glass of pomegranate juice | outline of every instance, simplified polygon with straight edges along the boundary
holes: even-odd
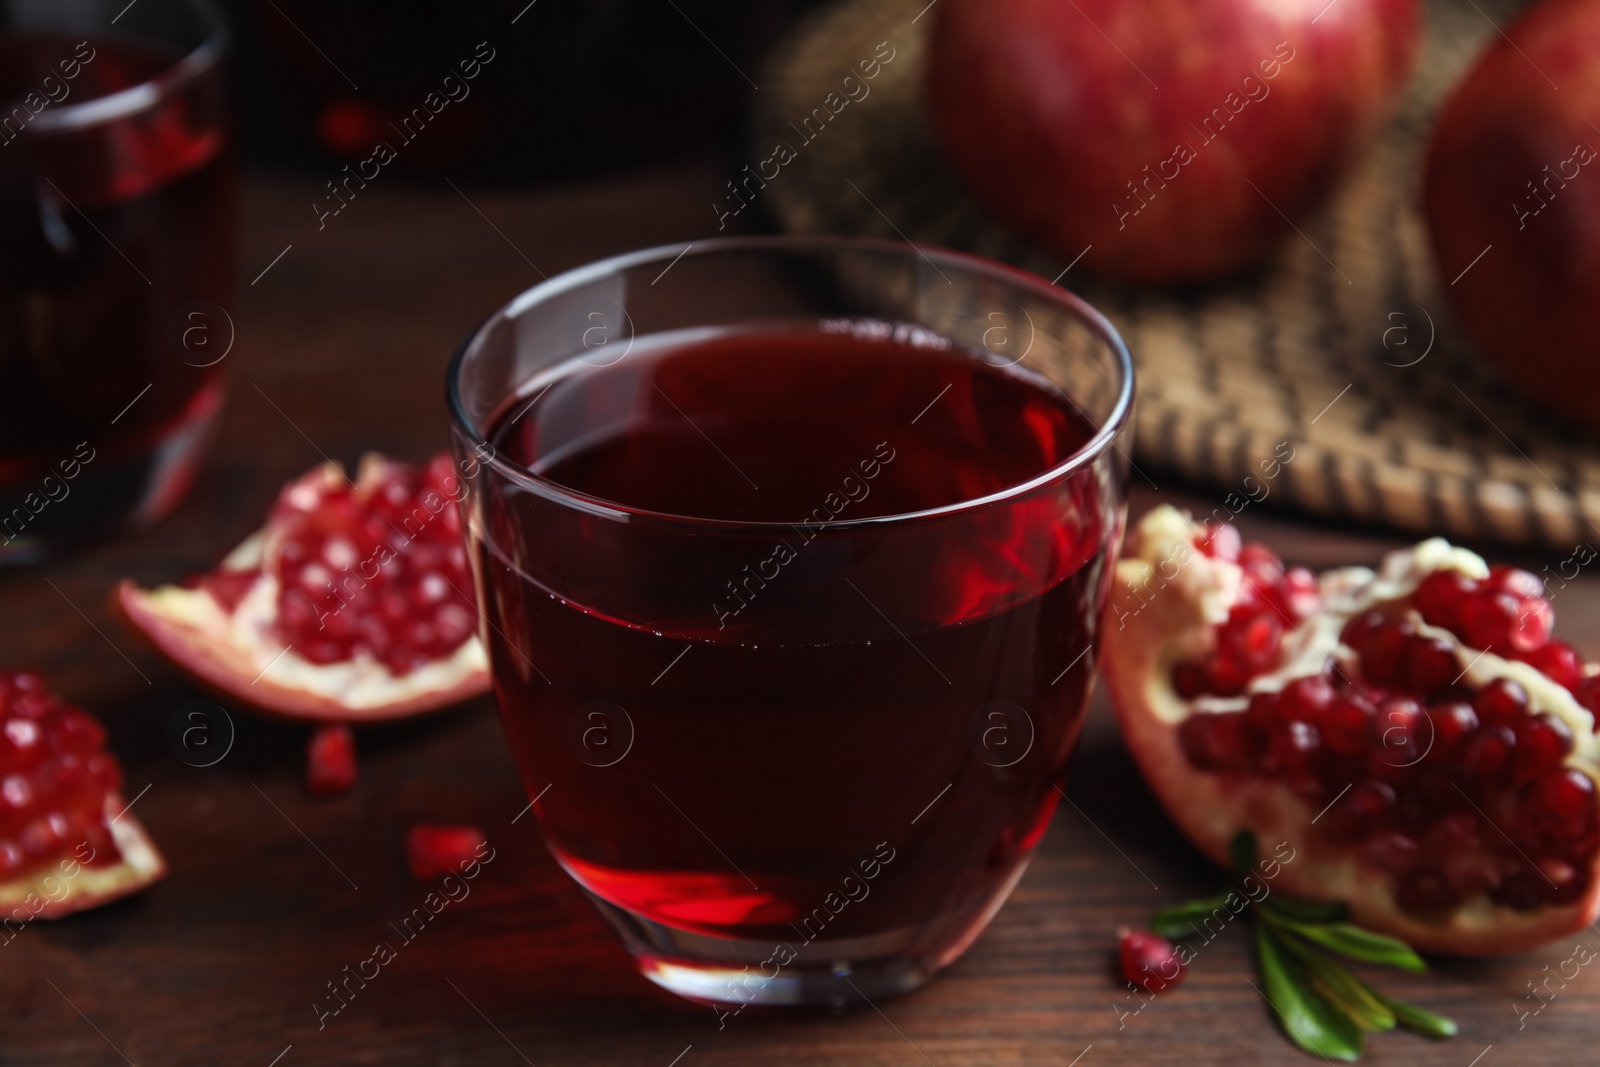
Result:
[[[158,518],[174,507],[187,488],[223,403],[222,361],[233,341],[227,306],[232,281],[236,177],[228,147],[227,108],[221,71],[226,31],[205,0],[0,0],[0,563],[23,561]]]
[[[464,512],[503,727],[550,849],[621,935],[646,977],[728,1014],[754,1003],[846,1007],[920,986],[970,946],[1021,876],[1054,811],[1095,672],[1099,619],[1123,525],[1132,364],[1112,326],[1079,299],[1030,275],[967,255],[847,238],[756,238],[699,242],[624,255],[545,281],[496,314],[455,355],[448,386],[455,448],[472,486]]]

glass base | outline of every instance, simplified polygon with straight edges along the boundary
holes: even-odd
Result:
[[[617,931],[646,978],[681,997],[715,1007],[723,1021],[747,1007],[797,1008],[836,1012],[869,1008],[882,1000],[914,991],[931,980],[969,948],[1004,902],[1028,866],[1024,859],[1004,882],[981,903],[918,925],[858,938],[806,940],[803,936],[776,942],[710,936],[667,926],[607,901],[585,887],[586,894]]]

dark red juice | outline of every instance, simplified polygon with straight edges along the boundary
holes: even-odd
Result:
[[[1092,473],[922,519],[877,524],[860,521],[947,508],[1026,484],[1072,456],[1094,433],[1070,402],[1036,374],[986,361],[926,333],[871,322],[755,332],[701,332],[643,340],[607,367],[575,360],[529,382],[499,416],[489,438],[500,454],[592,499],[587,509],[557,508],[538,491],[486,504],[479,559],[497,692],[509,741],[551,846],[572,875],[603,900],[659,924],[704,934],[804,946],[851,942],[859,953],[913,952],[937,965],[957,954],[1021,871],[1057,803],[1059,778],[1078,731],[1095,660],[1091,653],[1109,548],[1121,528]]]
[[[131,38],[19,33],[0,28],[0,558],[22,556],[101,535],[126,522],[149,520],[170,509],[185,488],[223,399],[222,358],[230,344],[235,200],[220,76],[214,67],[173,75],[184,54]],[[101,108],[98,115],[81,109],[91,101]]]

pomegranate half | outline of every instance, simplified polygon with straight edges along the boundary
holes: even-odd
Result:
[[[1379,569],[1289,570],[1267,548],[1242,544],[1233,526],[1204,527],[1170,506],[1149,512],[1133,531],[1106,622],[1103,663],[1126,743],[1169,814],[1196,846],[1221,865],[1236,831],[1252,829],[1265,846],[1287,841],[1296,857],[1282,866],[1274,888],[1306,898],[1345,901],[1358,924],[1396,936],[1425,951],[1471,955],[1520,952],[1578,930],[1600,915],[1596,870],[1600,833],[1596,790],[1600,669],[1551,636],[1552,613],[1541,581],[1529,572],[1497,566],[1437,538],[1388,556]]]
[[[122,774],[114,756],[104,749],[105,731],[94,718],[49,692],[40,676],[29,672],[0,673],[0,933],[6,943],[33,918],[55,918],[106,903],[140,890],[166,874],[165,862],[119,792]]]
[[[464,489],[447,454],[438,456],[421,468],[369,454],[352,482],[335,462],[317,467],[283,489],[264,527],[233,550],[216,569],[183,583],[146,590],[127,580],[116,589],[115,606],[156,648],[203,685],[233,700],[278,716],[327,722],[374,722],[434,710],[488,691],[488,672],[456,503]]]

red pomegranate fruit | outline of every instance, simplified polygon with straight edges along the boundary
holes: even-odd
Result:
[[[448,455],[435,456],[423,469],[369,454],[353,482],[334,462],[316,468],[283,489],[263,528],[235,548],[216,569],[183,583],[147,590],[125,580],[116,591],[116,607],[159,651],[205,686],[235,701],[280,716],[324,722],[374,722],[433,710],[488,691],[487,660],[477,633],[478,616],[456,505],[465,490]]]
[[[1600,349],[1593,332],[1593,309],[1600,304],[1600,138],[1595,125],[1600,107],[1600,5],[1592,0],[1541,0],[1498,34],[1443,106],[1427,150],[1424,173],[1424,204],[1441,286],[1473,339],[1505,369],[1509,382],[1589,429],[1600,427]]]
[[[1296,858],[1283,864],[1274,888],[1300,897],[1347,902],[1356,922],[1428,951],[1474,955],[1523,951],[1581,928],[1599,916],[1596,711],[1600,709],[1600,668],[1551,635],[1552,614],[1540,580],[1528,572],[1495,565],[1437,538],[1388,556],[1379,570],[1343,567],[1314,578],[1257,544],[1242,545],[1231,527],[1209,530],[1165,505],[1147,514],[1132,533],[1106,623],[1105,674],[1127,744],[1169,814],[1196,846],[1222,864],[1234,833],[1248,828],[1266,845],[1287,841]]]
[[[951,162],[973,195],[1020,236],[1108,277],[1143,282],[1187,282],[1231,272],[1261,261],[1321,202],[1407,78],[1417,49],[1421,21],[1416,0],[1346,0],[1289,4],[1250,0],[945,0],[935,10],[927,86],[933,124]]]
[[[115,900],[144,888],[166,874],[166,863],[120,794],[121,772],[114,756],[105,749],[105,731],[94,718],[50,693],[39,675],[28,672],[0,673],[0,916],[7,942],[19,927],[36,918],[55,918]]]

